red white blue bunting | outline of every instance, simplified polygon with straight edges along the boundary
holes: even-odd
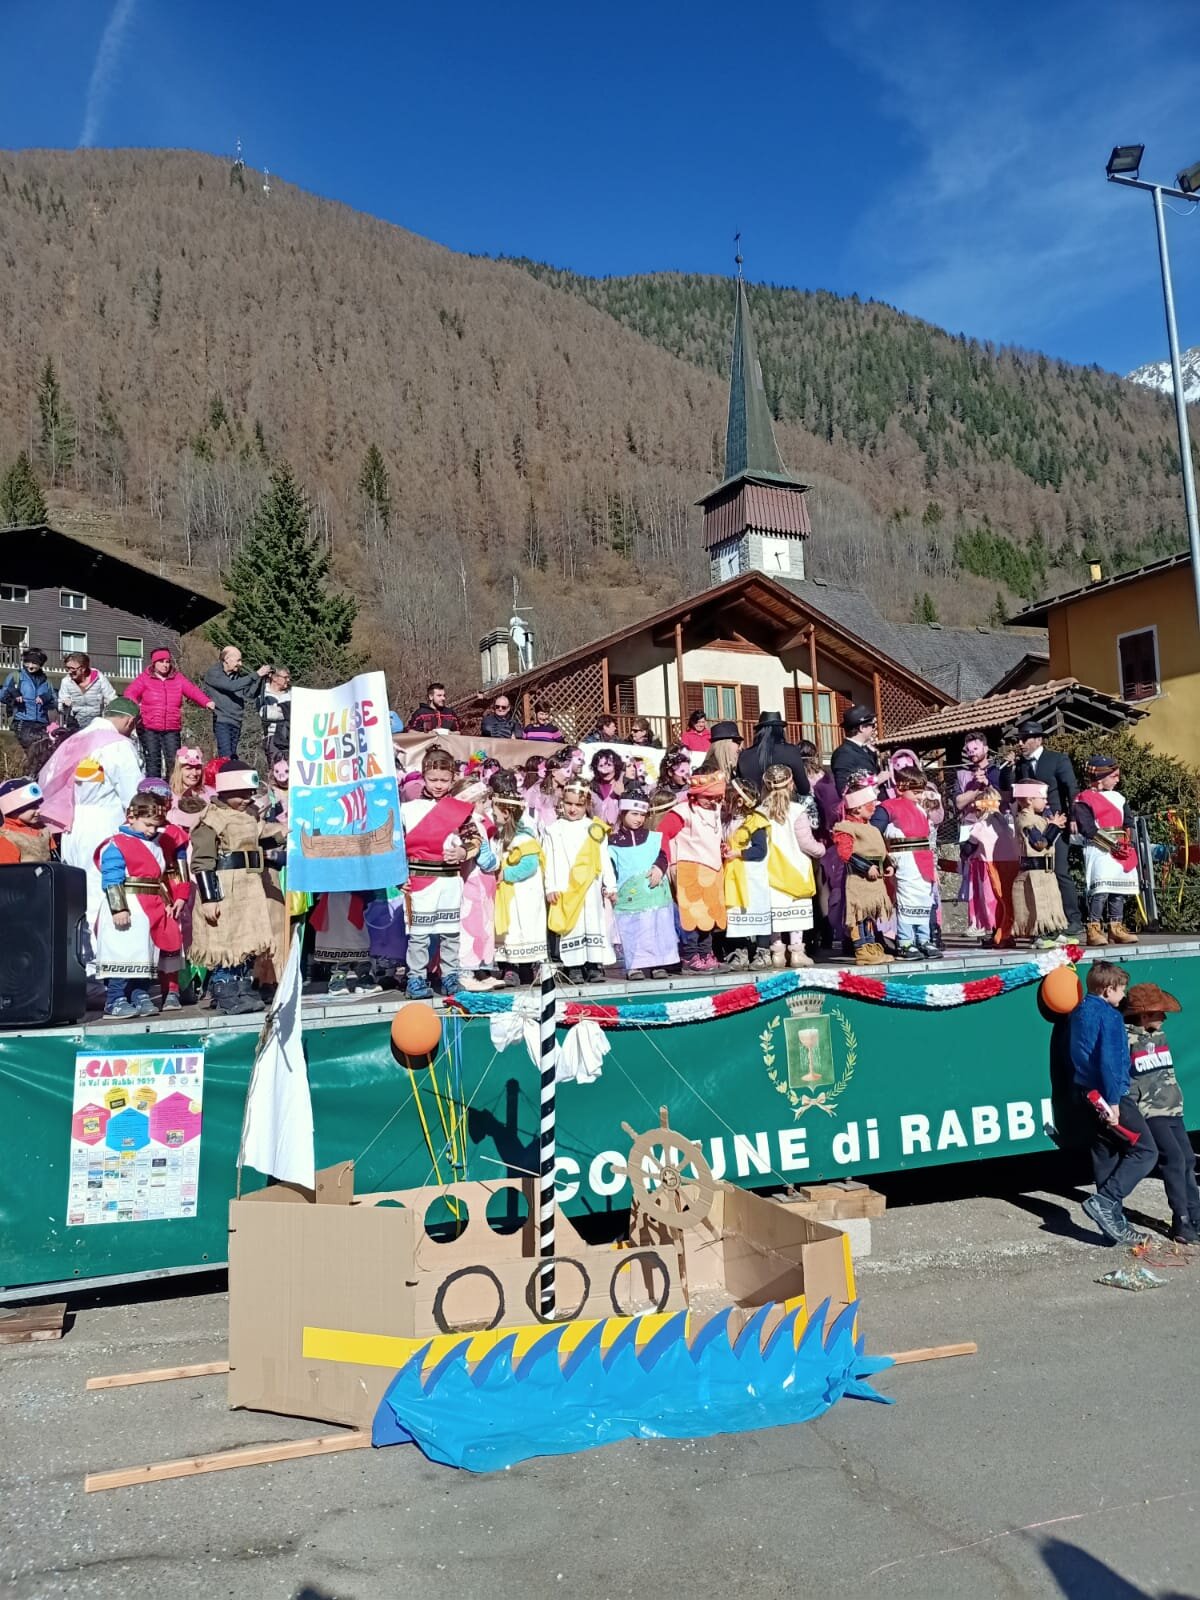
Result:
[[[1053,969],[1079,961],[1085,952],[1081,946],[1069,945],[1038,953],[1031,960],[1002,968],[997,974],[959,982],[921,983],[898,978],[877,978],[858,968],[817,968],[780,972],[763,979],[707,995],[655,1002],[603,1003],[569,1000],[559,1006],[558,1025],[569,1026],[588,1019],[607,1029],[666,1027],[712,1020],[776,1002],[798,991],[820,991],[905,1009],[944,1010],[979,1003],[1040,981]],[[517,992],[479,993],[459,991],[448,1004],[471,1016],[495,1015],[512,1011],[537,1016],[538,997]]]

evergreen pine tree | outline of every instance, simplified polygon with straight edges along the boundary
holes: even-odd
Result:
[[[75,456],[76,434],[74,417],[70,407],[62,396],[61,387],[51,358],[47,357],[38,385],[37,398],[41,426],[40,439],[40,453],[43,467],[53,484],[72,465]]]
[[[918,624],[936,624],[940,620],[935,601],[928,591],[914,597],[912,605],[911,616],[912,622]]]
[[[376,444],[372,443],[365,453],[358,485],[364,500],[365,520],[375,533],[390,533],[391,506],[390,479],[387,467],[381,452]]]
[[[217,645],[236,644],[250,669],[271,661],[289,666],[297,682],[314,685],[333,683],[352,675],[359,663],[349,650],[357,606],[353,597],[329,589],[329,559],[309,530],[310,503],[287,465],[275,467],[243,544],[225,577],[232,604],[209,632]]]
[[[1001,627],[1006,624],[1009,609],[1001,592],[997,591],[995,601],[989,616],[989,622],[992,626]]]
[[[47,516],[47,508],[28,456],[23,450],[0,479],[0,526],[30,526],[45,523]]]

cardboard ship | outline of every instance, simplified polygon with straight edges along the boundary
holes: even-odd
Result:
[[[767,1198],[715,1181],[696,1146],[666,1126],[635,1138],[628,1165],[636,1196],[628,1238],[618,1244],[590,1245],[560,1212],[556,1219],[554,1316],[543,1316],[546,1262],[538,1255],[535,1185],[522,1177],[355,1196],[352,1163],[319,1173],[315,1193],[276,1184],[231,1203],[229,1257],[229,1405],[372,1429],[375,1444],[414,1440],[432,1458],[478,1469],[630,1436],[695,1436],[816,1416],[845,1392],[877,1397],[864,1380],[887,1360],[866,1358],[855,1336],[856,1302],[849,1242],[844,1234]]]

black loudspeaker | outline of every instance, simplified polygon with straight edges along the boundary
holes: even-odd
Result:
[[[56,863],[0,866],[0,1028],[24,1028],[69,1024],[82,1020],[86,1013],[85,929],[87,906],[87,880],[84,870]]]

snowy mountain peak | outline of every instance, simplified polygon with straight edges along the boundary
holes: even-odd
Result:
[[[1168,394],[1172,394],[1172,378],[1169,360],[1144,364],[1128,374],[1128,380]],[[1189,403],[1200,402],[1200,345],[1181,352],[1181,366],[1186,398]]]

